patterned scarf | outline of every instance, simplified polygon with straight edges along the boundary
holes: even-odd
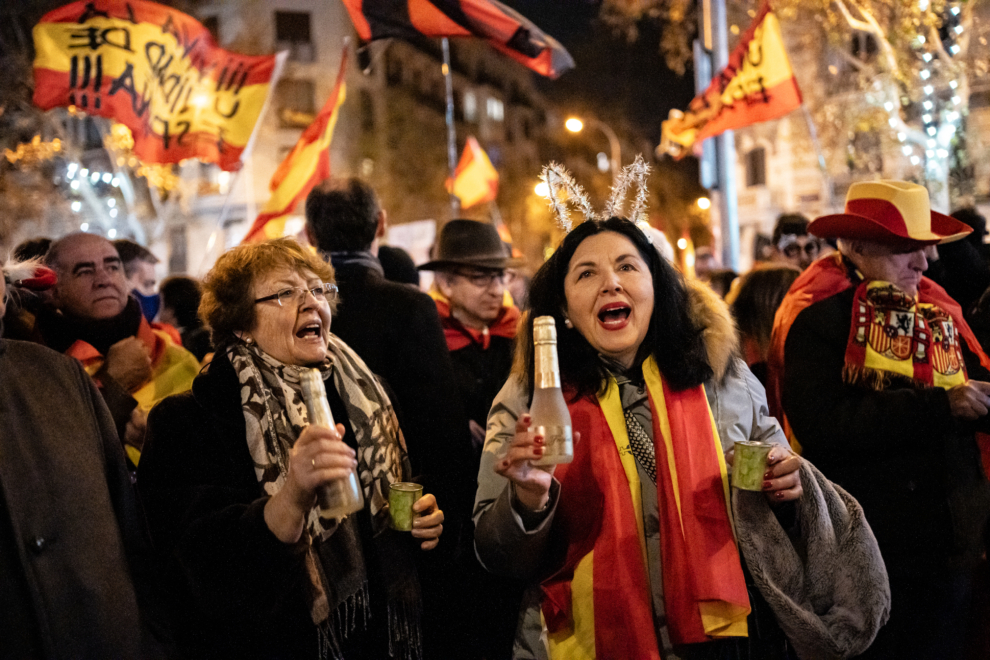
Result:
[[[860,384],[875,390],[883,390],[891,375],[898,375],[912,380],[921,386],[950,388],[968,381],[959,337],[951,316],[933,302],[919,302],[890,283],[875,280],[860,282],[855,293],[852,322],[843,371],[844,381],[854,384]]]
[[[328,360],[319,367],[325,381],[331,379],[347,410],[347,420],[357,439],[358,472],[371,522],[376,553],[392,558],[395,566],[401,563],[388,540],[387,485],[402,480],[406,456],[405,442],[392,407],[382,387],[361,359],[345,344],[331,334]],[[283,364],[253,344],[239,343],[233,347],[231,361],[239,379],[248,446],[259,482],[267,495],[273,496],[285,485],[289,452],[296,439],[309,422],[300,381],[304,367]],[[333,657],[340,657],[339,638],[355,628],[358,613],[363,615],[366,627],[369,615],[367,574],[357,530],[352,520],[338,521],[321,517],[316,506],[310,512],[305,525],[304,540],[308,542],[306,562],[310,580],[310,613],[321,634],[321,643]],[[419,656],[418,616],[412,610],[415,600],[408,595],[419,590],[406,579],[386,577],[387,590],[395,584],[395,603],[390,596],[389,609],[390,639],[406,658]],[[339,564],[355,567],[346,575],[334,570],[334,580],[328,580],[323,566]],[[331,553],[350,557],[345,563],[331,558]]]

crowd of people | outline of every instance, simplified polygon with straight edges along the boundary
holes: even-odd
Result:
[[[853,184],[843,212],[810,220],[794,213],[780,216],[763,262],[742,277],[719,267],[711,249],[698,248],[694,274],[680,271],[655,233],[624,217],[590,218],[571,229],[531,279],[491,224],[458,218],[443,225],[429,262],[417,268],[403,251],[382,244],[389,218],[372,187],[359,179],[331,179],[308,195],[303,245],[292,237],[242,245],[223,253],[202,281],[179,275],[156,282],[156,256],[136,242],[83,233],[23,242],[3,267],[0,416],[0,578],[0,660],[35,658],[635,659],[780,660],[831,658],[975,660],[990,657],[990,482],[990,255],[984,247],[985,220],[970,208],[947,217],[931,210],[925,188],[896,180]],[[534,318],[550,316],[555,322],[560,380],[573,427],[572,462],[537,468],[547,444],[528,414],[535,388]],[[760,493],[730,487],[736,442],[771,444]],[[389,525],[389,485],[410,480],[422,485],[410,534]],[[342,517],[321,514],[320,495],[355,475],[363,493],[363,509]],[[312,424],[301,384],[314,368],[323,380],[335,428]],[[419,270],[434,273],[428,291],[419,289]]]

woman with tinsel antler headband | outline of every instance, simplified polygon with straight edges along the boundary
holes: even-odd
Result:
[[[595,215],[581,188],[556,164],[544,169],[552,209],[569,234],[532,280],[530,313],[521,326],[516,366],[490,411],[475,510],[477,554],[490,571],[530,580],[533,587],[520,620],[515,652],[516,658],[742,658],[763,659],[849,657],[867,648],[890,610],[887,578],[876,544],[858,504],[790,450],[778,423],[768,415],[764,389],[738,357],[738,338],[725,304],[702,285],[686,280],[661,257],[642,228],[648,168],[640,158],[622,171],[604,214]],[[560,375],[574,430],[574,458],[570,464],[541,469],[531,464],[545,453],[543,436],[530,430],[529,408],[534,381],[533,318],[552,315],[557,325]],[[772,443],[760,493],[729,488],[735,441]],[[630,185],[638,189],[632,210],[623,218],[623,199]],[[570,232],[570,206],[581,209],[585,220]]]

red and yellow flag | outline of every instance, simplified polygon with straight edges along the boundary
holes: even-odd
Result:
[[[34,64],[35,91],[34,104],[45,110],[60,106],[74,106],[84,112],[118,120],[133,132],[136,154],[144,163],[172,163],[192,157],[219,164],[223,170],[237,170],[285,56],[245,56],[223,50],[215,44],[207,28],[189,16],[165,6],[143,0],[79,0],[45,14],[32,31],[36,53]]]
[[[452,181],[449,177],[446,182],[447,190],[459,198],[462,208],[467,208],[482,202],[494,201],[497,195],[499,179],[499,175],[485,152],[473,136],[469,136]]]
[[[705,92],[692,100],[687,111],[671,110],[667,121],[663,122],[661,149],[677,158],[684,156],[705,139],[729,130],[778,118],[799,107],[803,100],[787,56],[778,20],[766,1],[748,30],[729,58],[727,66],[714,78]]]
[[[270,185],[272,195],[244,238],[242,243],[259,242],[284,235],[285,222],[298,203],[306,197],[315,185],[330,176],[330,164],[329,149],[341,106],[345,99],[345,77],[347,58],[347,46],[342,53],[340,69],[331,95],[313,122],[307,127],[294,147],[273,175]]]

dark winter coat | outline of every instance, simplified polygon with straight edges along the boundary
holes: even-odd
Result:
[[[169,580],[169,599],[174,615],[176,643],[189,658],[287,659],[301,660],[320,657],[319,633],[310,616],[305,542],[289,545],[279,540],[264,522],[264,508],[269,498],[259,484],[249,450],[237,376],[228,358],[219,354],[194,382],[192,391],[164,399],[149,414],[147,439],[139,470],[139,485],[154,540]],[[349,659],[385,657],[388,640],[384,597],[369,570],[372,616],[366,633],[359,625],[349,636],[342,653]],[[347,420],[347,411],[337,391],[328,387],[328,400],[334,420]],[[353,516],[362,540],[370,538],[370,520],[365,511]],[[357,447],[353,430],[346,424],[345,443]],[[368,544],[362,549],[370,565]]]
[[[0,658],[129,659],[164,657],[160,642],[168,637],[154,583],[156,573],[147,533],[125,465],[125,458],[111,417],[97,389],[78,361],[33,343],[0,339],[0,585]]]
[[[882,630],[875,646],[880,648],[897,635],[920,657],[943,657],[925,654],[933,647],[946,654],[961,634],[938,629],[942,625],[965,625],[966,575],[982,553],[980,533],[990,510],[990,487],[983,475],[973,431],[989,427],[987,417],[977,423],[960,422],[951,416],[948,394],[942,387],[922,388],[905,379],[892,378],[886,390],[876,391],[842,382],[842,370],[850,329],[855,288],[850,289],[809,306],[798,315],[787,336],[784,361],[783,406],[805,457],[859,501],[875,534],[890,575],[892,602],[891,622]],[[969,378],[987,381],[990,376],[962,343]],[[901,657],[893,649],[869,657]],[[933,583],[945,588],[935,593]],[[925,634],[913,629],[921,625]]]
[[[340,300],[331,322],[332,332],[346,342],[391,389],[414,472],[421,479],[426,491],[434,493],[452,525],[469,519],[477,466],[472,454],[467,420],[460,405],[458,387],[435,305],[429,296],[411,287],[385,280],[381,273],[359,262],[334,265]],[[463,510],[458,517],[454,515],[459,502]]]

